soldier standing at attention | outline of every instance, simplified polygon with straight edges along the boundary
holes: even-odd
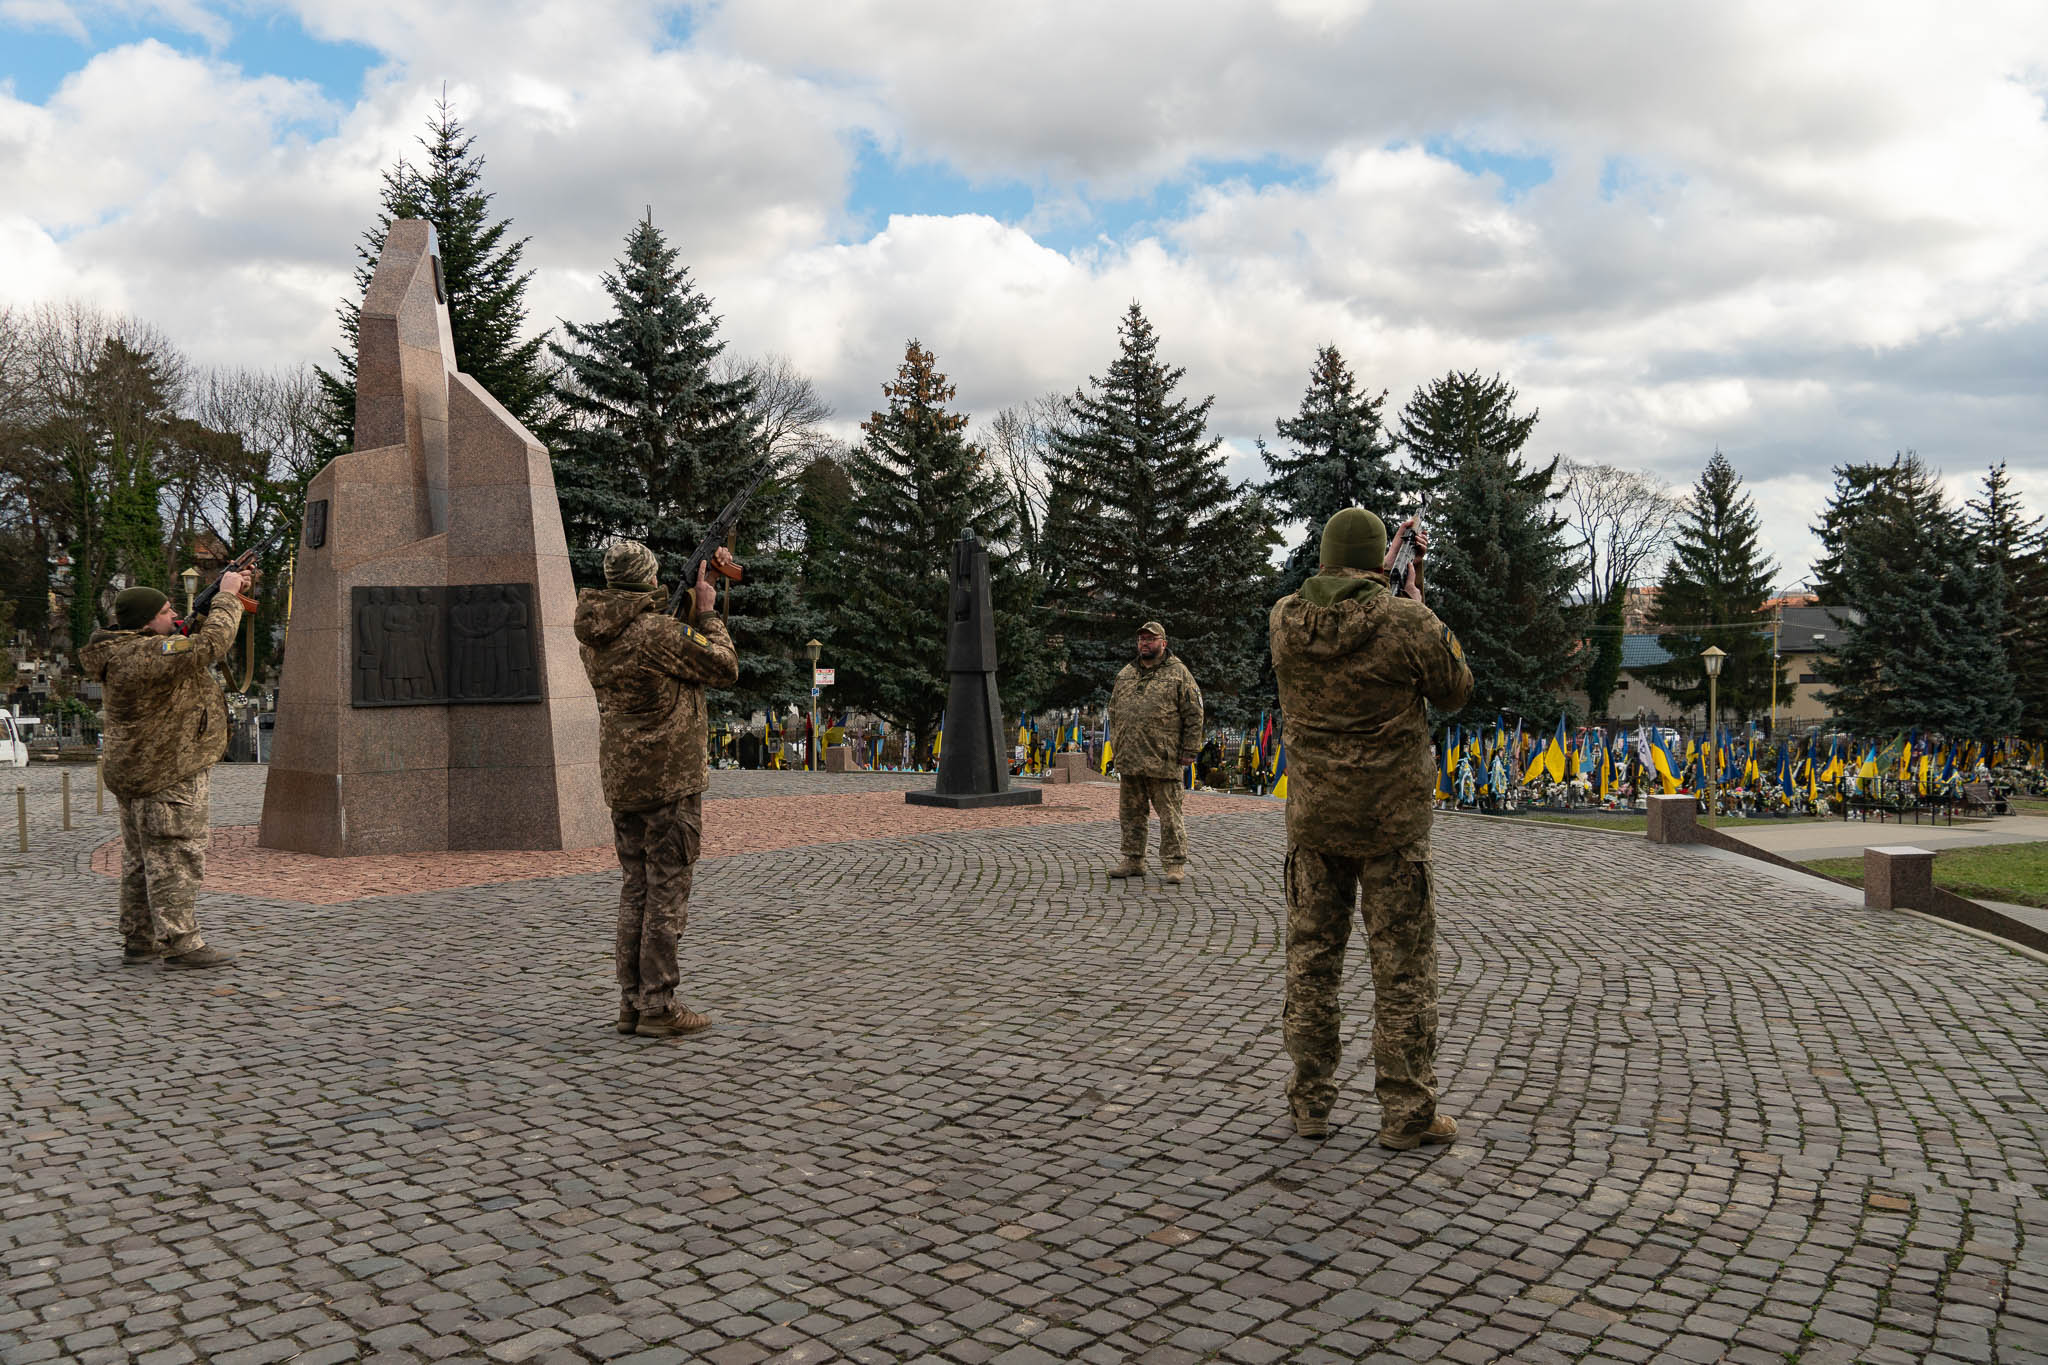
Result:
[[[1156,809],[1162,826],[1160,855],[1168,885],[1184,881],[1187,846],[1182,811],[1181,770],[1194,760],[1202,740],[1203,707],[1200,689],[1183,663],[1169,652],[1163,625],[1149,620],[1138,629],[1136,661],[1123,667],[1115,679],[1108,711],[1120,787],[1121,861],[1108,872],[1111,878],[1142,877],[1150,811]]]
[[[1389,591],[1387,533],[1378,516],[1352,507],[1331,518],[1322,535],[1319,573],[1270,611],[1270,640],[1283,714],[1288,770],[1286,889],[1288,913],[1284,1038],[1295,1067],[1286,1091],[1298,1136],[1327,1137],[1341,1051],[1341,976],[1354,908],[1362,902],[1374,977],[1376,1091],[1382,1110],[1379,1145],[1401,1151],[1452,1140],[1458,1125],[1436,1109],[1437,964],[1429,840],[1435,777],[1424,701],[1450,712],[1464,706],[1474,682],[1455,637],[1421,601],[1421,559],[1406,597]],[[1418,555],[1427,544],[1416,527]]]
[[[243,574],[225,572],[203,628],[189,638],[180,634],[177,616],[162,591],[142,586],[126,589],[115,597],[113,627],[97,630],[79,656],[85,672],[103,687],[105,723],[102,767],[105,784],[118,798],[123,845],[120,915],[124,966],[162,960],[167,968],[194,969],[228,965],[234,956],[206,945],[196,923],[196,895],[202,882],[209,835],[209,772],[229,743],[226,697],[210,669],[229,652],[242,616]]]
[[[602,562],[607,587],[580,592],[573,627],[600,712],[600,773],[605,798],[613,813],[615,845],[623,876],[615,942],[615,964],[620,993],[617,1032],[664,1039],[708,1028],[710,1018],[677,1004],[678,948],[702,834],[702,793],[708,785],[708,733],[704,687],[731,685],[737,678],[737,656],[725,625],[714,612],[715,590],[700,566],[690,625],[666,613],[654,552],[635,540],[610,545]]]

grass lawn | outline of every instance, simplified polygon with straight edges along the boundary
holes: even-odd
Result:
[[[2048,842],[2035,842],[1938,851],[1934,863],[1935,884],[1962,896],[2048,908]],[[1824,860],[1806,864],[1815,871],[1860,885],[1864,874],[1861,857]]]
[[[2010,799],[2014,809],[2018,814],[2048,816],[2048,799],[2019,796]]]

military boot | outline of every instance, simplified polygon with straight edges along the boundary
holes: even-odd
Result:
[[[1169,885],[1179,885],[1184,882],[1186,875],[1185,864],[1166,864],[1164,871],[1164,880]]]
[[[1144,861],[1142,856],[1127,855],[1118,863],[1109,869],[1107,875],[1113,879],[1136,877],[1142,877],[1144,873]]]
[[[1379,1135],[1377,1143],[1384,1148],[1400,1151],[1411,1150],[1423,1144],[1436,1145],[1447,1144],[1455,1138],[1459,1130],[1455,1119],[1439,1111],[1427,1128],[1406,1134],[1392,1134],[1383,1129]]]
[[[616,1023],[616,1031],[624,1036],[635,1033],[640,1016],[638,1010],[633,1005],[621,1003]]]
[[[679,1006],[665,1012],[639,1015],[635,1031],[638,1036],[656,1038],[680,1037],[711,1027],[712,1020],[708,1017]]]
[[[163,964],[166,969],[193,970],[225,966],[237,961],[234,955],[210,946],[203,946],[196,949],[164,958]]]
[[[123,947],[122,966],[144,965],[160,961],[164,957],[161,944],[149,943],[147,944],[130,944]]]
[[[1296,1136],[1306,1139],[1317,1140],[1327,1139],[1332,1131],[1327,1114],[1308,1114],[1297,1111],[1292,1114]]]

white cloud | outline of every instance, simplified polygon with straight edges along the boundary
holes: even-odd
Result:
[[[720,6],[296,0],[288,7],[313,35],[366,44],[386,58],[347,108],[310,83],[260,76],[147,41],[98,53],[40,106],[0,97],[0,301],[81,294],[149,316],[208,362],[323,358],[382,170],[412,146],[442,85],[489,160],[488,185],[531,243],[533,321],[592,317],[625,230],[649,206],[714,300],[739,351],[783,350],[817,378],[850,429],[876,402],[910,335],[932,347],[976,415],[1106,370],[1124,305],[1142,300],[1191,396],[1217,395],[1214,422],[1248,473],[1250,440],[1296,406],[1315,347],[1332,341],[1395,411],[1419,383],[1455,367],[1503,373],[1543,415],[1533,448],[1651,469],[1682,485],[1718,444],[1750,480],[1788,582],[1801,574],[1829,465],[1910,448],[1956,472],[2007,457],[2036,506],[2048,506],[2039,356],[2048,352],[2048,11],[2034,3],[1797,8],[1761,3],[1548,6],[1300,0],[965,6],[937,0],[752,0]],[[902,213],[846,241],[854,148],[866,140],[975,182],[1033,185],[1037,204],[1021,222]],[[1031,235],[1087,223],[1091,204],[1201,177],[1205,164],[1276,157],[1312,168],[1299,184],[1208,183],[1142,237],[1059,252]],[[1506,200],[1499,181],[1424,150],[1441,142],[1550,161],[1552,178]],[[59,27],[145,9],[0,0],[0,18]],[[220,12],[181,2],[152,11],[202,35]]]

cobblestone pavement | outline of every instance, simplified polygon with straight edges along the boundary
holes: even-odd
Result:
[[[1921,918],[1863,910],[1703,853],[1610,837],[1446,818],[1437,828],[1445,993],[1440,1069],[1465,1133],[1448,1152],[1391,1154],[1375,1147],[1369,1064],[1353,1046],[1337,1136],[1318,1146],[1287,1135],[1278,1033],[1280,810],[1267,802],[1191,819],[1191,883],[1112,888],[1100,876],[1106,825],[1030,826],[728,856],[701,868],[686,942],[685,998],[719,1020],[708,1034],[664,1044],[611,1032],[610,876],[588,874],[312,907],[213,893],[200,906],[209,937],[244,954],[236,969],[187,975],[117,967],[111,885],[86,869],[112,818],[87,815],[70,836],[55,830],[54,773],[31,769],[39,800],[31,855],[0,854],[0,1028],[0,1361],[616,1360],[650,1362],[1211,1360],[2048,1361],[2048,965]],[[256,772],[217,769],[216,821],[253,822]],[[1353,957],[1351,1038],[1369,1031],[1370,979]]]

